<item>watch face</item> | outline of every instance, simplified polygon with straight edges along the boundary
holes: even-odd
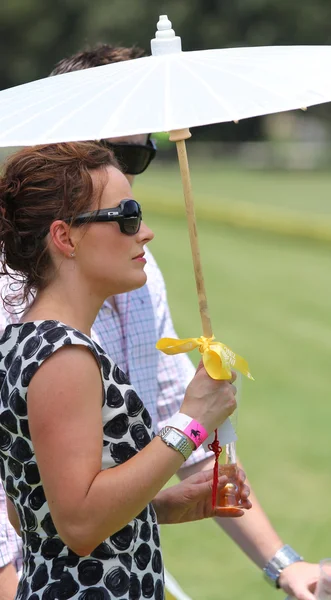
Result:
[[[172,444],[176,445],[182,441],[183,435],[173,429],[170,429],[170,430],[166,435],[167,442],[169,442]]]
[[[160,435],[163,441],[168,445],[181,453],[185,460],[190,456],[192,452],[192,448],[188,442],[187,437],[183,433],[173,428],[166,426],[161,430]]]

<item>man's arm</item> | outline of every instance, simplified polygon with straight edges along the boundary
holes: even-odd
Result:
[[[262,569],[265,565],[284,544],[272,527],[270,522],[261,507],[255,495],[251,489],[250,498],[253,507],[239,519],[219,518],[215,519],[222,528],[239,546],[256,565]],[[181,480],[201,470],[207,470],[213,467],[214,463],[213,457],[187,467],[182,467],[178,474]]]
[[[6,506],[6,495],[0,482],[0,596],[1,600],[13,600],[15,596],[18,582],[18,579],[15,567],[13,563],[13,554],[8,534],[9,525]]]
[[[0,596],[1,600],[14,600],[17,589],[18,581],[17,573],[15,568],[11,562],[10,562],[4,566],[0,567]]]
[[[11,525],[14,529],[17,535],[21,537],[21,532],[19,518],[14,505],[12,501],[7,497],[6,500],[8,518]]]
[[[264,568],[267,563],[284,544],[274,529],[251,488],[250,499],[253,507],[243,516],[237,519],[223,518],[215,519],[219,525],[260,569]],[[192,378],[195,370],[189,358],[184,354],[169,356],[160,353],[158,369],[158,395],[157,399],[158,421],[159,428],[173,414],[179,410],[187,385]],[[279,584],[286,593],[295,597],[299,600],[314,600],[313,591],[319,575],[319,566],[303,562],[296,562],[284,569],[279,578]],[[162,337],[177,337],[172,321],[167,301],[165,284],[161,273],[153,258],[149,256],[148,264],[150,265],[151,273],[152,296],[155,301],[156,330],[157,340]],[[181,468],[178,473],[181,479],[205,469],[210,469],[213,465],[213,455],[207,454],[200,447]]]

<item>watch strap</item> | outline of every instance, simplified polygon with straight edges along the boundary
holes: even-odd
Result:
[[[169,426],[164,426],[157,435],[162,439],[163,443],[164,442],[170,447],[180,452],[183,456],[185,461],[187,460],[192,453],[193,449],[192,445],[190,443],[185,434],[173,427]],[[171,434],[172,432],[176,432],[177,441],[174,443],[170,438],[172,437]]]

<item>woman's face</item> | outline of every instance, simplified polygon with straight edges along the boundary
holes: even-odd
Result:
[[[92,293],[95,292],[105,297],[129,291],[140,287],[145,284],[147,278],[144,269],[146,261],[144,257],[144,246],[155,237],[153,233],[142,221],[139,232],[131,236],[122,233],[117,222],[100,222],[72,228],[71,237],[75,245],[75,260],[78,268],[90,287]],[[106,177],[104,170],[90,172],[96,190],[100,189],[101,184],[103,190],[99,204],[91,205],[91,210],[117,207],[123,199],[133,199],[131,187],[125,177],[116,167],[108,167]]]

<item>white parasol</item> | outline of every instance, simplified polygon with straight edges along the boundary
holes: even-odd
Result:
[[[220,122],[235,121],[250,117],[298,108],[329,101],[331,97],[330,67],[331,63],[331,46],[254,47],[181,52],[181,39],[176,36],[166,16],[160,16],[156,37],[152,42],[152,56],[45,78],[0,92],[0,146],[8,146],[106,138],[162,131],[169,131]]]

